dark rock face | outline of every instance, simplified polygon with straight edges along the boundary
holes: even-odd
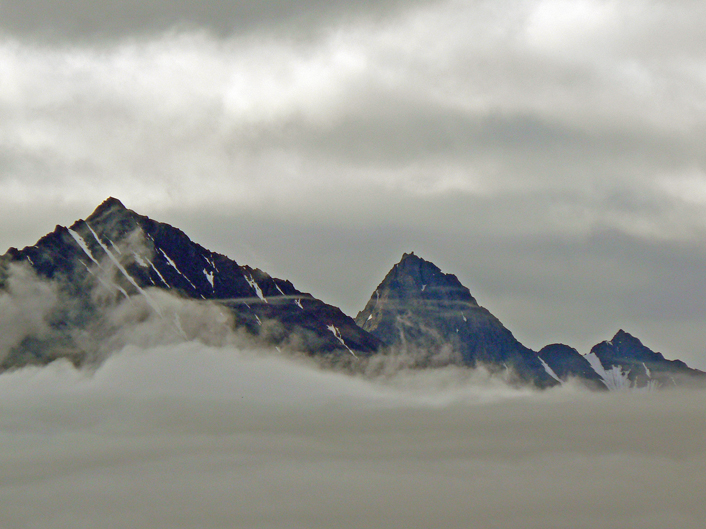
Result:
[[[0,259],[0,288],[5,286],[11,265],[21,263],[31,266],[38,276],[51,281],[71,303],[54,315],[51,325],[56,329],[85,327],[101,316],[101,299],[96,299],[95,290],[101,289],[103,298],[119,299],[144,294],[149,300],[149,289],[167,290],[184,298],[216,302],[232,311],[237,326],[270,344],[289,346],[311,353],[331,353],[360,356],[374,353],[382,344],[377,338],[361,329],[340,310],[296,289],[289,281],[270,277],[266,272],[239,264],[225,256],[212,252],[193,242],[181,231],[169,225],[155,221],[125,208],[119,200],[110,197],[85,220],[79,220],[68,228],[59,226],[32,246],[19,250],[12,248]],[[80,365],[90,354],[69,340],[59,344],[38,343],[27,339],[5,358],[2,367],[10,367],[30,363],[45,363],[59,357],[66,357]]]
[[[567,345],[561,344],[552,344],[544,347],[538,352],[538,356],[543,360],[561,381],[565,382],[572,378],[578,378],[591,387],[598,389],[606,389],[600,377],[593,369],[588,361],[575,349]]]
[[[393,267],[375,291],[364,309],[356,317],[357,324],[390,346],[411,350],[426,355],[431,365],[441,357],[442,362],[473,366],[481,364],[494,368],[511,368],[524,382],[531,382],[539,386],[549,386],[557,383],[548,373],[535,353],[518,342],[509,330],[487,310],[479,305],[470,293],[454,275],[443,273],[437,266],[412,254],[404,254],[401,261]]]
[[[660,352],[655,352],[643,345],[640,340],[621,329],[616,334],[610,341],[601,342],[592,348],[589,357],[594,356],[600,363],[600,367],[613,377],[620,376],[632,387],[638,388],[650,386],[655,387],[696,386],[703,387],[706,382],[706,373],[689,367],[683,362],[679,360],[668,360]]]

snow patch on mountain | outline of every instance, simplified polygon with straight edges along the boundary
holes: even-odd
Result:
[[[194,290],[198,290],[196,288],[187,276],[181,272],[174,261],[167,255],[165,251],[158,247],[158,250],[162,255],[170,266],[190,284]]]
[[[585,357],[593,369],[599,376],[610,391],[617,391],[626,390],[631,388],[632,384],[628,377],[629,373],[624,373],[619,366],[612,366],[610,369],[606,370],[595,353],[589,353]]]
[[[258,298],[267,303],[268,303],[265,297],[262,292],[261,288],[253,278],[252,275],[248,275],[244,274],[244,278],[255,292]]]
[[[548,375],[555,379],[555,380],[560,383],[564,383],[563,382],[557,375],[551,367],[539,356],[538,357],[538,358]]]
[[[143,295],[148,303],[158,315],[162,315],[162,311],[159,307],[139,284],[132,277],[108,248],[100,239],[96,233],[86,221],[86,225],[92,234],[97,243],[99,244],[109,258],[126,279],[136,288],[139,293]],[[123,291],[126,296],[128,295]]]
[[[84,252],[94,263],[100,267],[100,265],[93,255],[87,244],[83,238],[83,237],[73,230],[69,228],[68,231],[72,237]]]
[[[149,266],[145,260],[136,252],[133,252],[133,256],[136,262],[140,267],[145,268],[149,268]]]
[[[345,342],[342,337],[340,331],[335,325],[331,324],[326,326],[328,329],[338,340],[350,353],[352,355],[357,358],[357,356],[352,350]]]

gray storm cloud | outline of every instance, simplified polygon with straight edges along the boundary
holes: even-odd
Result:
[[[294,3],[281,0],[272,0],[265,2],[251,2],[244,0],[229,2],[195,2],[191,0],[143,0],[139,2],[128,0],[114,0],[110,2],[93,2],[89,0],[26,0],[4,0],[0,6],[0,28],[9,33],[49,41],[86,41],[123,38],[131,36],[157,33],[170,30],[174,27],[188,29],[203,28],[222,36],[246,32],[276,30],[297,34],[315,33],[317,28],[333,20],[354,17],[381,17],[397,11],[404,5],[422,3],[421,1],[405,2],[398,0],[373,1],[367,0],[332,1],[310,0]]]
[[[595,0],[297,3],[296,11],[288,3],[82,2],[37,1],[0,3],[0,241],[5,247],[32,244],[57,223],[70,224],[112,194],[137,211],[178,226],[202,244],[283,278],[354,315],[363,307],[374,287],[403,251],[414,250],[453,273],[527,345],[536,348],[562,340],[585,351],[623,326],[666,354],[705,368],[701,303],[706,189],[704,170],[704,24],[706,8],[698,2],[599,1]]]

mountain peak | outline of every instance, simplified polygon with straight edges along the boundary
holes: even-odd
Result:
[[[385,294],[390,297],[398,299],[414,299],[418,298],[442,300],[453,300],[476,304],[475,300],[468,289],[462,285],[455,275],[443,273],[440,268],[433,263],[422,258],[411,252],[403,254],[401,260],[393,266],[376,291],[381,295]]]
[[[412,253],[404,253],[399,263],[395,264],[374,292],[366,306],[355,319],[358,325],[389,345],[418,356],[423,366],[450,363],[473,366],[481,364],[489,365],[496,369],[514,368],[520,377],[535,381],[539,385],[550,385],[555,383],[545,371],[535,353],[523,346],[487,309],[480,307],[469,291],[455,275],[443,273],[436,265]]]
[[[100,204],[86,220],[87,221],[92,222],[105,219],[116,215],[123,216],[125,213],[130,211],[123,205],[121,201],[113,197],[109,197]]]
[[[660,353],[652,350],[646,346],[636,337],[621,329],[610,340],[602,342],[596,345],[589,352],[598,359],[603,370],[610,373],[613,380],[616,372],[634,387],[643,387],[651,383],[661,386],[681,385],[677,381],[688,385],[697,381],[700,385],[706,378],[706,373],[688,367],[684,362],[677,360],[668,360]]]
[[[638,339],[629,333],[628,333],[622,329],[619,329],[614,336],[611,341],[616,342],[624,341],[629,340],[635,340],[639,341]]]
[[[606,343],[612,347],[623,349],[647,349],[639,339],[620,328],[613,337]]]
[[[93,213],[104,211],[110,209],[120,209],[125,210],[127,209],[122,203],[119,199],[113,197],[109,197],[101,203],[96,209]]]
[[[214,303],[212,313],[229,312],[234,325],[263,343],[319,355],[342,354],[345,358],[373,354],[381,344],[377,338],[356,326],[354,321],[340,310],[296,289],[289,281],[274,278],[263,271],[239,264],[226,256],[212,252],[192,241],[178,228],[156,221],[127,208],[116,198],[110,197],[98,206],[87,219],[74,222],[69,228],[59,227],[32,246],[19,251],[15,249],[0,257],[0,295],[7,279],[9,264],[22,261],[60,292],[67,305],[58,307],[45,336],[32,336],[0,357],[0,370],[32,363],[46,363],[65,356],[78,365],[102,354],[101,342],[119,328],[109,324],[108,311],[139,298],[159,317],[169,322],[168,314],[174,303],[160,304],[167,294],[156,294],[157,290],[175,295],[180,300],[196,300],[204,305]],[[174,331],[186,338],[188,330],[175,313]],[[219,316],[218,322],[230,320]]]

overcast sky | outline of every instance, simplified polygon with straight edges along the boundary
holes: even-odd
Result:
[[[706,3],[694,0],[319,1],[199,2],[176,1],[0,0],[0,249],[29,245],[54,228],[87,216],[106,196],[116,196],[129,208],[179,227],[204,246],[283,278],[354,316],[403,251],[413,251],[459,277],[479,301],[501,319],[523,343],[536,349],[559,340],[587,352],[591,345],[611,337],[621,327],[668,356],[706,370],[706,34]]]

